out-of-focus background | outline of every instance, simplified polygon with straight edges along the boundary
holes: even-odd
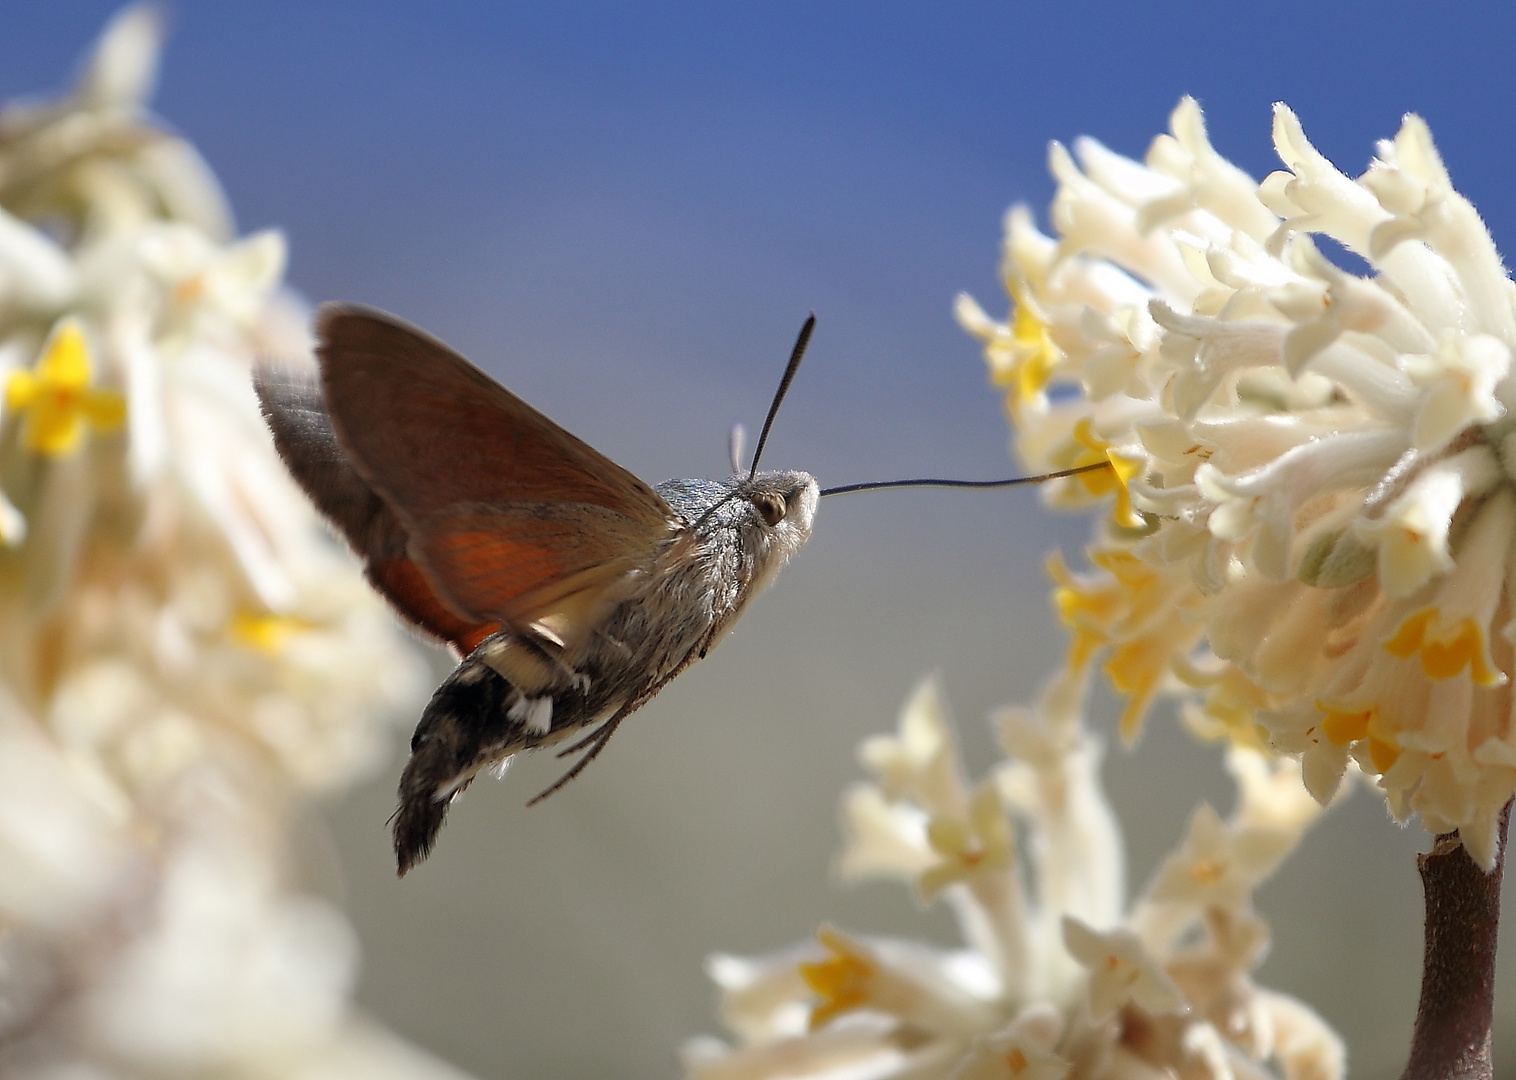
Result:
[[[1259,178],[1276,167],[1268,142],[1271,102],[1289,101],[1319,149],[1355,175],[1407,110],[1423,114],[1454,177],[1507,250],[1516,250],[1516,93],[1505,84],[1516,10],[1475,4],[1433,14],[1422,4],[1151,4],[475,3],[184,0],[177,5],[156,108],[198,145],[225,184],[244,230],[280,225],[292,244],[291,282],[312,300],[349,299],[388,308],[438,333],[570,429],[646,479],[723,473],[729,425],[757,426],[801,319],[814,308],[821,326],[768,449],[768,465],[809,469],[825,483],[914,475],[1005,476],[1007,433],[974,344],[954,326],[949,304],[960,289],[1003,312],[996,272],[1001,214],[1012,202],[1047,205],[1046,143],[1086,133],[1139,157],[1182,93],[1200,98],[1217,149]],[[681,1040],[718,1027],[701,960],[710,951],[761,952],[806,936],[823,919],[857,931],[951,939],[943,912],[919,913],[898,886],[841,887],[831,875],[839,794],[854,777],[857,741],[886,727],[921,674],[942,672],[976,774],[995,758],[983,718],[995,705],[1029,698],[1064,646],[1047,608],[1041,559],[1054,544],[1076,553],[1088,523],[1042,513],[1032,492],[859,494],[822,505],[813,542],[724,645],[633,719],[583,779],[531,811],[522,804],[556,774],[553,760],[520,762],[504,783],[481,782],[456,808],[435,855],[403,882],[394,879],[386,831],[403,732],[392,765],[311,825],[312,865],[334,846],[343,875],[319,883],[347,905],[366,952],[359,1001],[393,1027],[482,1078],[670,1077]],[[1277,936],[1259,980],[1307,999],[1347,1036],[1355,1077],[1398,1074],[1414,1013],[1420,955],[1419,832],[1394,828],[1375,797],[1360,792],[1326,819],[1258,899]],[[1229,798],[1217,751],[1189,743],[1165,711],[1133,754],[1113,748],[1105,772],[1128,836],[1134,889],[1177,839],[1196,800]],[[116,4],[106,0],[0,8],[0,95],[58,88]],[[1516,965],[1505,965],[1496,1061],[1516,1056]]]

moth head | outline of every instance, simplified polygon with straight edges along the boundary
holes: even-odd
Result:
[[[810,474],[796,471],[761,472],[750,479],[743,478],[739,483],[737,501],[743,505],[746,529],[757,529],[766,540],[769,551],[781,561],[786,559],[801,547],[809,537],[819,494],[818,484]]]

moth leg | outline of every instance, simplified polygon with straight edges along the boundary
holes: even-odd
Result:
[[[598,756],[621,723],[636,708],[632,702],[624,705],[593,733],[559,754],[560,757],[574,752],[583,747],[588,747],[584,755],[557,780],[530,800],[526,806],[534,806],[562,788],[579,774]]]
[[[598,740],[601,734],[602,727],[598,727],[568,747],[557,751],[555,757],[562,758],[572,756]]]
[[[582,772],[601,752],[619,725],[627,716],[653,697],[696,659],[696,649],[692,648],[682,661],[651,686],[646,687],[625,702],[599,729],[558,753],[559,757],[567,756],[587,747],[585,754],[564,775],[528,802],[528,806],[534,806],[560,789]],[[708,635],[705,641],[698,647],[699,655],[703,657],[712,637]]]

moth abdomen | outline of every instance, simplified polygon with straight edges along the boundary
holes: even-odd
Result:
[[[490,749],[503,747],[507,741],[506,702],[514,690],[505,679],[480,662],[465,660],[436,690],[427,705],[411,739],[411,755],[399,781],[399,805],[393,827],[394,842],[400,875],[428,854],[443,823],[450,800],[468,784],[479,768],[490,760]]]
[[[429,854],[452,799],[467,787],[480,770],[500,764],[519,751],[552,744],[593,723],[617,704],[616,700],[602,701],[609,687],[586,672],[565,672],[551,685],[522,686],[499,670],[503,653],[519,657],[523,639],[506,631],[491,636],[463,660],[432,694],[411,739],[411,755],[399,781],[399,805],[392,830],[400,875]]]

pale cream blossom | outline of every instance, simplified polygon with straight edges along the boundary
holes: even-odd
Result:
[[[1159,692],[1178,690],[1197,700],[1200,715],[1242,743],[1300,754],[1310,791],[1329,800],[1352,761],[1380,785],[1397,819],[1416,813],[1435,832],[1459,828],[1476,860],[1492,865],[1495,817],[1516,788],[1512,691],[1516,499],[1511,465],[1516,292],[1476,211],[1453,187],[1422,120],[1410,115],[1361,177],[1348,178],[1314,149],[1290,109],[1276,106],[1273,142],[1285,167],[1256,184],[1211,148],[1197,104],[1186,98],[1141,163],[1085,139],[1050,154],[1058,187],[1047,237],[1019,207],[1008,216],[1003,273],[1013,312],[1003,324],[960,297],[961,325],[983,341],[992,379],[1004,387],[1018,450],[1035,471],[1069,467],[1103,449],[1115,466],[1104,492],[1072,478],[1050,492],[1053,502],[1082,507],[1118,494],[1090,549],[1090,572],[1055,567],[1057,607],[1073,633],[1072,664],[1097,662],[1128,701],[1122,732],[1132,738]],[[1366,275],[1341,268],[1322,237],[1364,261]]]
[[[371,768],[424,687],[425,664],[284,471],[264,429],[249,380],[255,356],[308,351],[304,309],[281,288],[285,245],[277,232],[236,239],[220,189],[191,146],[153,121],[144,104],[156,69],[161,20],[154,8],[132,7],[111,22],[73,91],[59,100],[0,112],[0,712],[0,1072],[9,1077],[450,1077],[458,1074],[360,1018],[351,1004],[358,943],[340,910],[296,885],[294,824],[312,795],[347,785]]]
[[[1068,670],[1051,679],[1037,707],[1006,710],[997,718],[1003,747],[1014,757],[976,786],[965,779],[944,700],[935,680],[922,683],[903,710],[897,735],[867,740],[860,755],[876,779],[848,793],[844,821],[848,844],[841,865],[848,876],[890,876],[911,882],[923,902],[940,895],[953,905],[966,947],[947,949],[820,928],[814,942],[760,958],[714,957],[707,968],[722,992],[722,1018],[737,1042],[700,1038],[685,1048],[686,1075],[694,1080],[809,1078],[1044,1080],[1148,1078],[1169,1075],[1221,1080],[1237,1077],[1333,1080],[1344,1074],[1343,1043],[1306,1005],[1255,986],[1250,977],[1269,947],[1268,927],[1251,906],[1252,890],[1296,843],[1321,808],[1301,795],[1298,766],[1235,749],[1231,763],[1239,784],[1239,809],[1225,821],[1207,807],[1198,810],[1189,835],[1136,903],[1126,903],[1119,830],[1098,782],[1098,748],[1082,724],[1086,677]]]
[[[1095,1020],[1104,1020],[1129,1004],[1153,1016],[1184,1012],[1184,999],[1155,958],[1146,951],[1137,935],[1121,926],[1106,932],[1095,931],[1076,918],[1065,915],[1063,922],[1063,943],[1069,954],[1089,971],[1089,1010]]]

